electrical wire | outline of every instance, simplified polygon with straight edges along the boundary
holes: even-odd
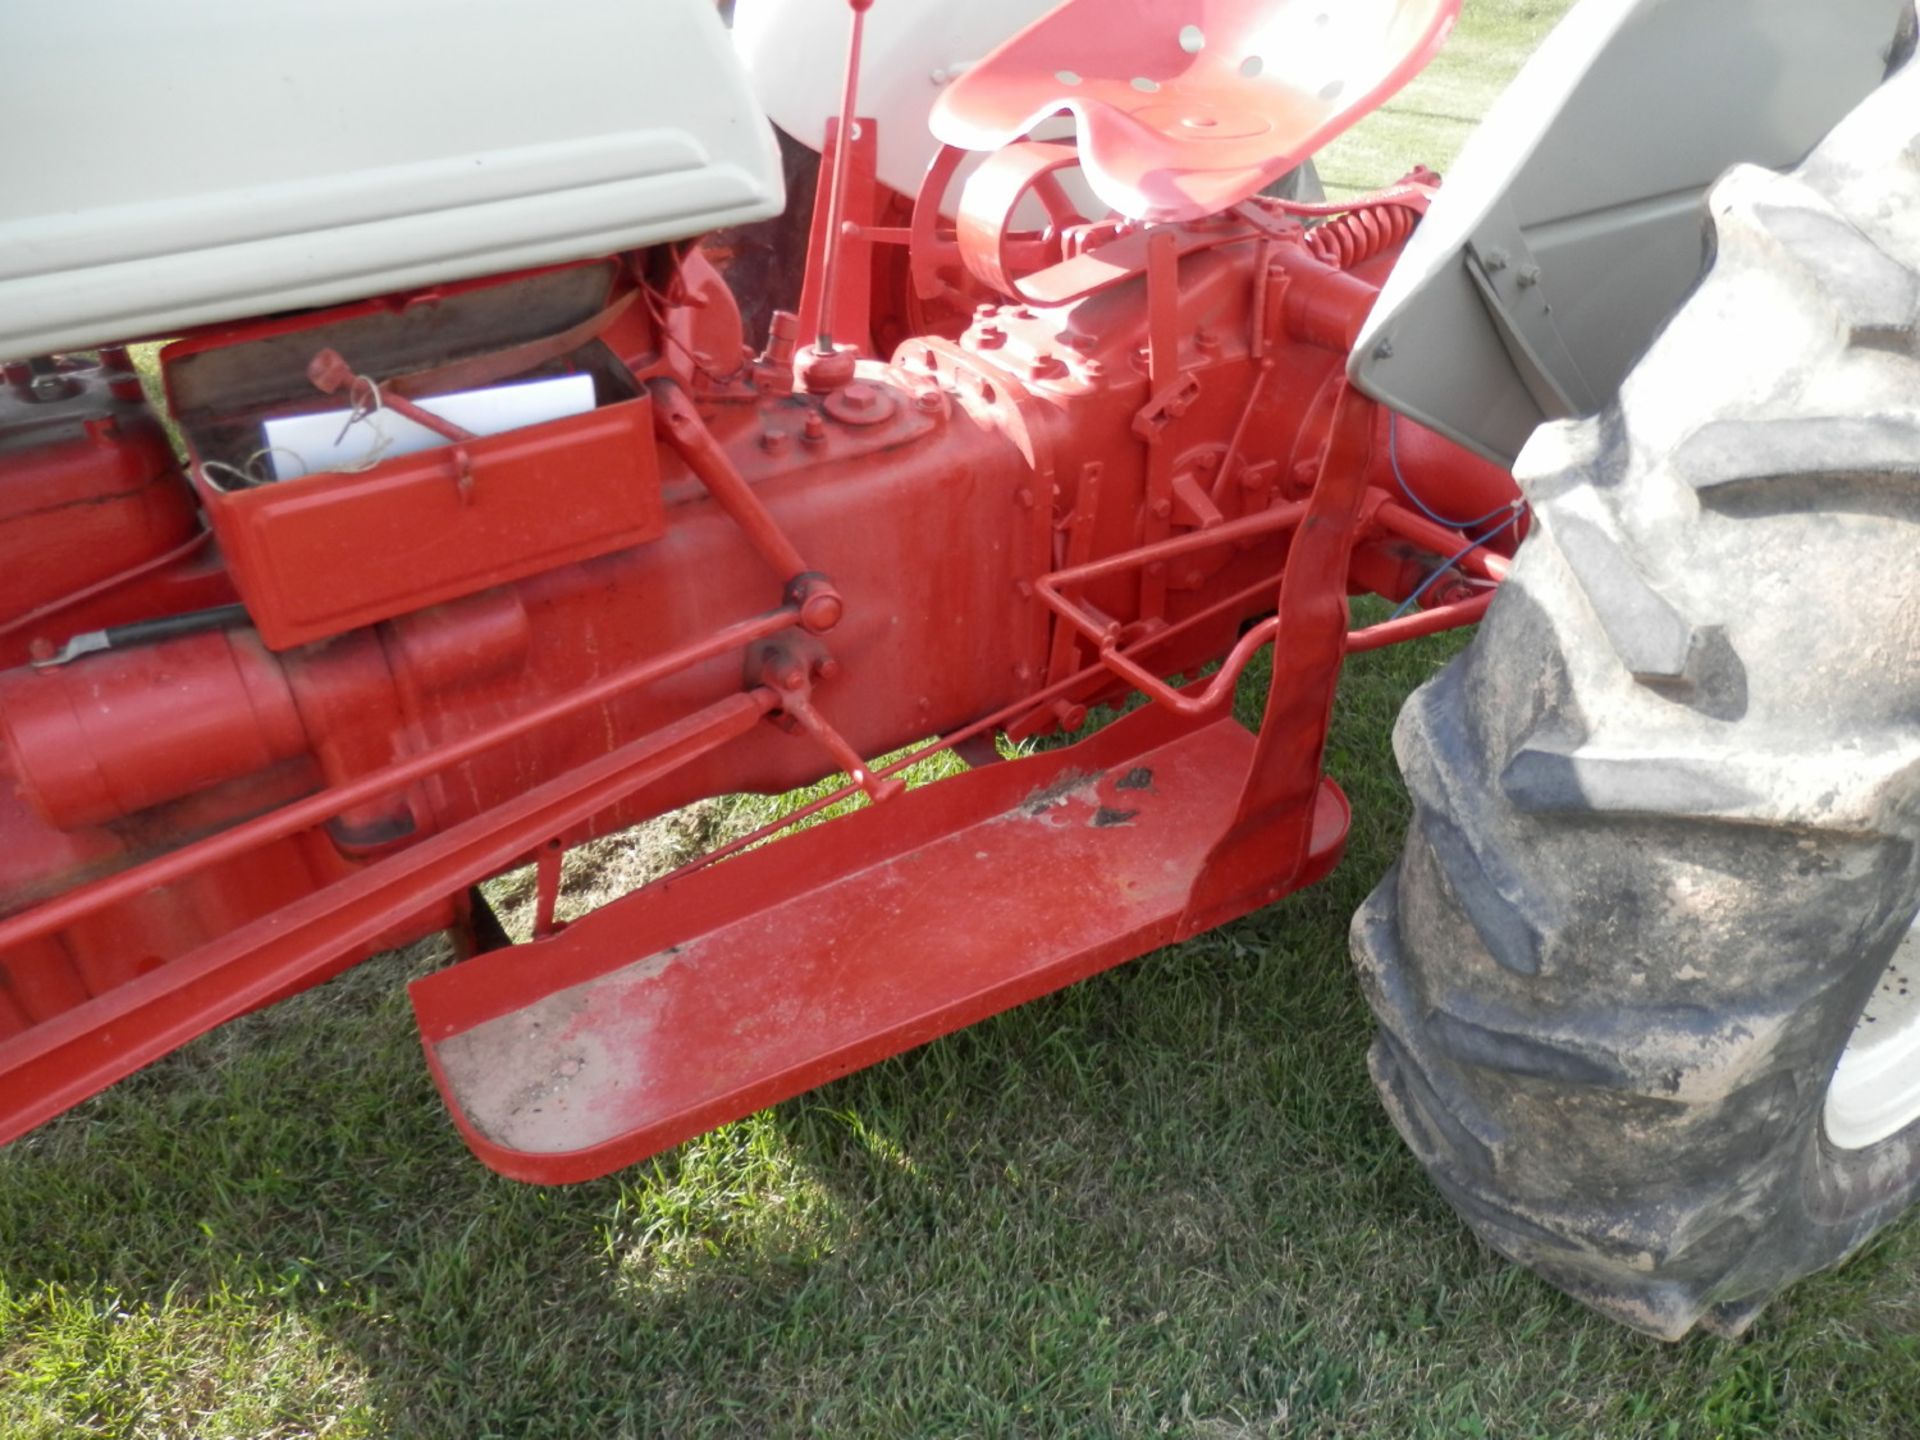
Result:
[[[1390,411],[1389,426],[1389,455],[1392,473],[1403,494],[1426,518],[1446,527],[1464,533],[1506,514],[1520,502],[1508,502],[1480,517],[1465,521],[1448,518],[1439,514],[1425,503],[1411,488],[1402,470],[1397,443],[1399,413]]]
[[[1452,571],[1461,560],[1518,522],[1525,510],[1524,502],[1515,501],[1508,508],[1511,512],[1503,523],[1478,540],[1474,540],[1435,569],[1421,584],[1389,617],[1389,621],[1397,619],[1409,612],[1438,581]]]

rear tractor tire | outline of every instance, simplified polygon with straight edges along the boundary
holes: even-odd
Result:
[[[1710,273],[1601,418],[1543,428],[1516,467],[1536,523],[1472,647],[1406,705],[1395,741],[1415,810],[1404,856],[1354,920],[1354,954],[1380,1026],[1370,1065],[1394,1122],[1441,1190],[1487,1243],[1612,1318],[1671,1341],[1699,1327],[1738,1335],[1786,1284],[1844,1259],[1912,1204],[1920,1185],[1920,435],[1920,70],[1910,67],[1874,94],[1792,175],[1737,169],[1711,193],[1718,248]]]

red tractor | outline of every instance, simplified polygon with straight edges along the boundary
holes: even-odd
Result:
[[[556,15],[497,0],[441,7],[97,4],[8,15],[0,107],[51,121],[0,211],[0,833],[0,1140],[11,1140],[209,1029],[443,928],[463,958],[411,988],[427,1062],[473,1152],[503,1174],[547,1184],[595,1177],[874,1061],[1281,899],[1339,862],[1349,807],[1321,761],[1344,657],[1485,620],[1472,648],[1407,706],[1397,740],[1417,813],[1406,856],[1355,922],[1356,957],[1381,1025],[1373,1068],[1396,1124],[1480,1235],[1608,1314],[1658,1335],[1738,1330],[1789,1280],[1846,1256],[1920,1189],[1920,998],[1909,996],[1920,883],[1920,601],[1915,585],[1920,84],[1904,75],[1913,12],[1899,0],[1793,5],[1588,0],[1555,35],[1443,186],[1426,170],[1359,199],[1312,199],[1312,155],[1406,83],[1445,40],[1461,0],[994,0],[936,20],[890,0],[740,0],[731,28],[706,0],[577,0]],[[556,917],[567,850],[710,795],[786,791],[841,773],[842,789],[570,923]],[[508,946],[477,885],[527,863],[538,873],[534,939]],[[166,116],[172,166],[100,141],[123,114]],[[1265,646],[1273,674],[1257,733],[1232,718],[1236,682]],[[948,750],[969,768],[910,790],[898,772]],[[77,115],[64,96],[80,71],[120,108]],[[127,345],[164,336],[150,398]],[[1384,596],[1392,617],[1356,627],[1354,595]],[[758,844],[857,794],[855,813]],[[788,179],[818,198],[778,222]]]

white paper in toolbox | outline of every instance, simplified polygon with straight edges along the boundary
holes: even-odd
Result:
[[[275,479],[290,479],[316,473],[366,468],[372,462],[446,445],[446,438],[389,409],[380,409],[349,425],[349,409],[273,419],[265,422],[265,436]],[[581,374],[418,399],[418,406],[481,437],[585,413],[594,408],[594,384],[592,376]]]

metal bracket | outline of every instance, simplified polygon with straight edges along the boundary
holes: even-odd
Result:
[[[1592,413],[1599,405],[1554,319],[1543,272],[1509,203],[1504,201],[1491,210],[1466,246],[1466,267],[1529,394],[1549,420]]]
[[[873,804],[879,804],[903,794],[907,786],[903,780],[875,776],[873,769],[834,726],[819,714],[813,703],[814,681],[833,679],[839,672],[839,665],[819,640],[810,635],[781,635],[759,640],[747,650],[745,682],[749,691],[765,687],[778,696],[778,709],[769,717],[791,733],[806,735],[831,757]]]
[[[1200,381],[1190,372],[1183,372],[1170,384],[1154,393],[1132,420],[1132,432],[1149,445],[1159,444],[1173,421],[1183,417],[1199,399],[1202,389]]]

